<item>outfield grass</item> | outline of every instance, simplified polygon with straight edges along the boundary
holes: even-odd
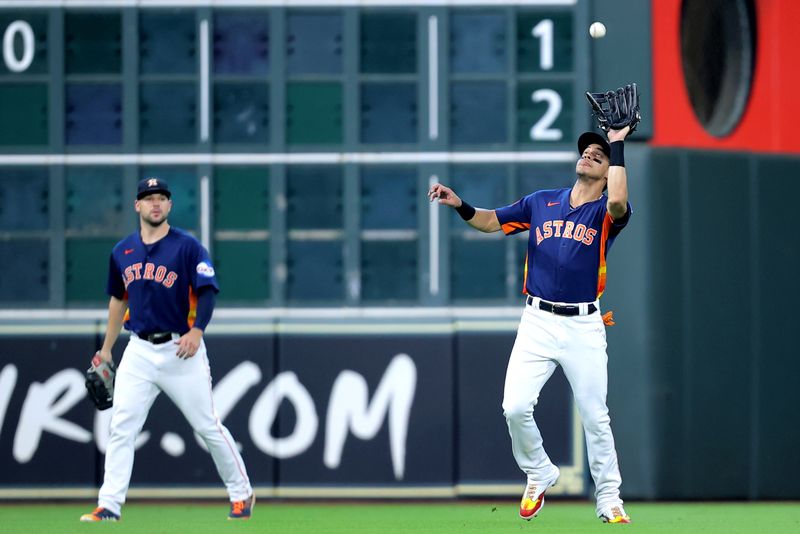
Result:
[[[589,502],[548,502],[539,517],[527,522],[518,518],[515,504],[507,502],[403,503],[327,503],[323,504],[272,502],[264,500],[257,505],[253,518],[247,521],[226,521],[226,504],[129,504],[123,511],[123,520],[118,523],[79,523],[79,516],[92,510],[93,504],[5,504],[0,507],[0,531],[4,534],[31,533],[59,534],[101,532],[155,534],[159,533],[208,534],[240,532],[258,532],[282,534],[359,534],[363,533],[470,534],[537,532],[558,533],[598,532],[621,529],[627,532],[646,533],[714,534],[763,533],[767,534],[800,533],[800,503],[629,503],[626,507],[634,522],[629,525],[606,525],[594,517],[594,505]]]

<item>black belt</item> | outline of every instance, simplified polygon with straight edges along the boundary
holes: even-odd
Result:
[[[557,304],[546,301],[540,299],[538,306],[541,310],[558,315],[565,316],[575,316],[580,315],[580,307],[576,305]],[[587,314],[591,314],[597,311],[597,308],[594,303],[589,303],[587,309]],[[527,305],[533,305],[534,298],[531,296],[527,296]]]
[[[155,332],[153,333],[137,333],[137,337],[141,339],[149,342],[153,344],[162,344],[172,340],[172,332]]]

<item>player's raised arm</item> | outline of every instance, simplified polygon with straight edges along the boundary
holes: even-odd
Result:
[[[439,204],[445,205],[454,208],[467,223],[474,228],[487,233],[499,231],[501,226],[494,210],[490,210],[475,208],[465,202],[450,188],[442,184],[436,183],[428,190],[428,199],[432,202],[437,198]]]
[[[631,128],[627,126],[620,130],[609,130],[608,137],[611,150],[610,164],[608,172],[607,191],[607,208],[608,212],[615,221],[625,216],[627,210],[628,194],[626,170],[624,166],[624,160],[623,149],[624,141]]]

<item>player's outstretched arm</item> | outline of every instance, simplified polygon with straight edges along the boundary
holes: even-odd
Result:
[[[472,227],[485,233],[490,233],[500,231],[501,226],[494,210],[489,210],[477,208],[474,217],[466,222]]]
[[[501,227],[494,210],[488,210],[477,208],[470,208],[466,219],[463,213],[466,205],[453,190],[442,184],[437,183],[432,186],[428,192],[429,201],[433,202],[433,200],[438,199],[438,203],[456,209],[469,225],[483,232],[489,233],[499,231]]]

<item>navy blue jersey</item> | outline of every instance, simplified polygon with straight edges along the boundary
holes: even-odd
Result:
[[[130,235],[115,245],[110,256],[107,292],[110,296],[128,300],[128,311],[125,322],[125,328],[135,333],[170,332],[186,333],[194,323],[197,290],[205,286],[211,286],[216,293],[219,289],[208,253],[198,240],[183,230],[171,227],[165,237],[150,245],[144,244],[138,231]]]
[[[627,224],[632,210],[628,203],[626,215],[615,222],[607,212],[607,198],[604,194],[599,199],[572,209],[569,202],[571,188],[538,191],[521,199],[514,204],[494,210],[505,234],[509,235],[530,230],[525,265],[523,292],[549,301],[570,303],[593,302],[601,296],[605,288],[606,274],[606,256],[616,237]]]

